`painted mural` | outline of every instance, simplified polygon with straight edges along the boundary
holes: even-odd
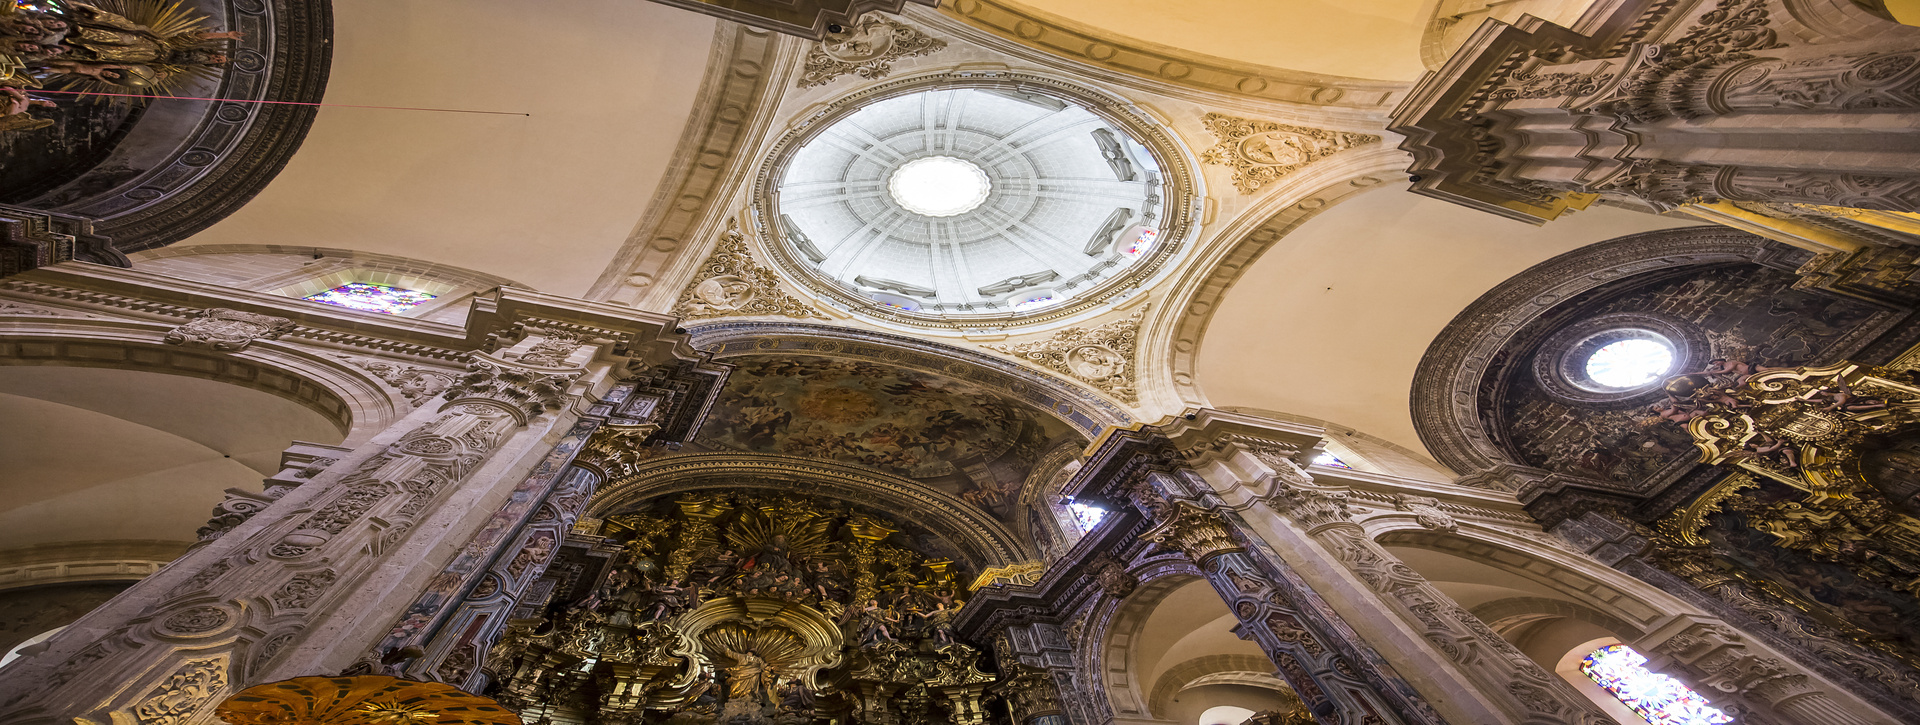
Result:
[[[1716,354],[1768,366],[1791,366],[1813,363],[1837,356],[1829,349],[1860,325],[1873,319],[1880,309],[1837,296],[1792,289],[1796,276],[1754,264],[1710,268],[1636,289],[1595,291],[1584,300],[1573,300],[1540,327],[1552,330],[1571,320],[1622,312],[1652,313],[1692,323],[1705,330],[1726,331],[1710,335]],[[1626,482],[1641,481],[1695,455],[1690,436],[1681,428],[1651,416],[1644,403],[1608,406],[1577,406],[1548,396],[1532,377],[1532,351],[1518,355],[1501,354],[1489,368],[1498,371],[1481,389],[1481,412],[1488,433],[1533,466],[1564,473]]]
[[[728,359],[736,366],[701,433],[700,444],[715,448],[826,459],[871,467],[887,473],[922,480],[1009,519],[1028,473],[1049,441],[1067,433],[1064,424],[1034,414],[1028,408],[982,388],[959,381],[858,361],[811,357],[754,357]]]

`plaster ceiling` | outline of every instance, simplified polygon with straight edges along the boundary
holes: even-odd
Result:
[[[1416,450],[1425,450],[1414,430],[1408,400],[1414,373],[1429,345],[1456,314],[1495,285],[1547,258],[1605,239],[1657,229],[1691,225],[1687,222],[1599,205],[1537,227],[1388,188],[1360,193],[1308,221],[1260,257],[1228,292],[1206,330],[1196,362],[1196,380],[1213,406],[1246,406],[1283,411],[1337,422]]]
[[[997,312],[1039,296],[1062,301],[1121,272],[1146,250],[1129,255],[1122,238],[1136,225],[1151,224],[1159,215],[1159,171],[1147,149],[1084,108],[1051,97],[969,89],[949,89],[900,96],[870,104],[831,124],[797,151],[785,170],[779,190],[784,237],[797,258],[848,287],[910,298],[896,303],[950,315]],[[932,162],[980,174],[985,198],[955,199],[956,213],[915,204],[912,194],[928,195],[937,207],[945,194],[968,191],[966,174],[924,190],[907,182]]]
[[[280,452],[294,439],[334,445],[343,435],[331,422],[300,404],[266,393],[212,381],[154,373],[100,368],[47,367],[0,367],[0,432],[0,526],[0,547],[107,538],[190,541],[229,486],[257,492],[262,478],[277,471]]]
[[[1143,689],[1150,690],[1166,671],[1184,662],[1207,655],[1240,654],[1264,657],[1263,651],[1254,643],[1240,639],[1233,631],[1239,621],[1222,601],[1217,591],[1205,579],[1195,579],[1180,585],[1158,602],[1139,629],[1137,638],[1128,643],[1131,670],[1137,675]]]
[[[704,15],[634,0],[584,0],[568,4],[566,12],[540,12],[515,0],[334,0],[335,47],[326,103],[521,112],[530,116],[323,107],[300,152],[262,193],[233,215],[182,244],[281,244],[363,250],[449,264],[507,277],[547,292],[581,296],[615,253],[648,206],[678,143],[702,81],[716,21]]]
[[[1147,42],[1246,63],[1318,73],[1383,80],[1412,80],[1425,70],[1418,48],[1435,0],[1191,0],[1175,4],[1153,0],[1019,0],[1019,5],[1097,28],[1109,35],[1135,38]]]

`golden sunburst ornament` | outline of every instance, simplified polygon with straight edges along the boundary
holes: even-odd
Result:
[[[232,725],[523,725],[520,716],[486,697],[474,695],[442,683],[412,681],[386,676],[362,676],[354,677],[303,677],[251,687],[229,698],[216,709],[216,715]]]

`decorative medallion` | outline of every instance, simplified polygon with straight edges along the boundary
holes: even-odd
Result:
[[[134,714],[142,725],[181,725],[195,720],[194,716],[211,699],[228,685],[226,657],[188,661],[144,700],[134,708]]]
[[[810,50],[799,84],[802,88],[820,86],[850,73],[867,79],[883,78],[891,72],[893,62],[900,59],[928,54],[946,48],[946,42],[899,22],[871,13],[840,33],[829,33]]]
[[[162,629],[170,633],[179,634],[197,634],[218,629],[228,623],[230,616],[224,609],[204,606],[185,610],[168,617],[162,624]]]
[[[1204,162],[1211,164],[1232,167],[1234,183],[1241,192],[1250,194],[1308,164],[1343,150],[1380,141],[1380,136],[1311,128],[1239,118],[1211,112],[1202,119],[1208,128],[1221,142],[1201,155]]]
[[[1137,402],[1136,375],[1132,362],[1138,331],[1145,312],[1144,307],[1127,318],[1096,327],[1072,327],[1062,330],[1043,340],[1013,344],[992,344],[984,347],[1066,374],[1129,403]]]
[[[194,318],[168,332],[163,339],[166,344],[203,346],[221,352],[235,352],[245,349],[252,341],[276,339],[295,328],[295,323],[291,319],[222,308],[211,308],[202,311]]]
[[[780,290],[775,272],[754,262],[744,238],[735,222],[731,221],[718,247],[683,293],[672,312],[684,319],[702,319],[732,316],[773,315],[805,319],[827,317],[814,310],[803,301]]]

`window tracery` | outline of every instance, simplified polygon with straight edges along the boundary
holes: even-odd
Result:
[[[1714,725],[1734,722],[1732,718],[1710,705],[1706,699],[1671,676],[1653,672],[1644,667],[1647,658],[1626,645],[1612,644],[1598,648],[1584,658],[1579,668],[1581,672],[1653,725]]]

